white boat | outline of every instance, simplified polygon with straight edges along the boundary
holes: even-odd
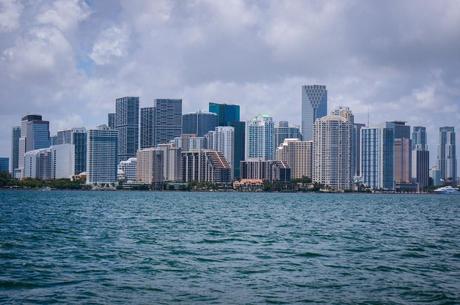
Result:
[[[452,194],[456,195],[460,195],[460,191],[458,189],[454,188],[451,186],[446,186],[444,187],[439,188],[435,190],[434,189],[434,193],[439,194],[447,194],[452,195]]]

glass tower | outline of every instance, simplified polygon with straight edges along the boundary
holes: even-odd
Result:
[[[154,139],[154,146],[167,143],[175,138],[180,136],[182,131],[182,99],[155,99],[154,102]]]
[[[313,127],[316,120],[317,119],[327,115],[327,91],[326,86],[322,85],[303,85],[302,88],[302,108],[301,112],[302,132],[303,139],[304,141],[313,139]]]
[[[124,97],[116,99],[116,118],[115,129],[118,130],[118,161],[124,161],[132,157],[135,157],[138,149],[139,125],[139,97]]]
[[[182,134],[194,134],[199,137],[204,136],[207,132],[212,131],[218,126],[218,118],[215,113],[207,112],[203,112],[199,111],[199,112],[184,114],[182,117]]]
[[[456,135],[454,127],[441,127],[439,135],[438,162],[438,167],[441,173],[441,179],[443,179],[445,183],[455,183],[457,179],[457,170],[456,147]]]
[[[231,123],[240,121],[240,107],[239,105],[229,104],[215,103],[211,102],[210,104],[209,102],[209,112],[217,114],[218,118],[218,126],[230,126]]]

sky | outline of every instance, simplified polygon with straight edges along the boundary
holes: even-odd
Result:
[[[419,125],[427,127],[432,164],[436,158],[439,126],[455,126],[460,133],[460,0],[317,1],[277,0],[273,1],[213,0],[170,1],[164,0],[63,0],[51,1],[29,0],[0,0],[0,156],[9,156],[11,144],[11,127],[19,125],[22,115],[35,113],[50,121],[51,134],[65,128],[85,126],[89,129],[107,121],[107,113],[114,111],[116,97],[139,96],[141,107],[152,106],[154,98],[183,98],[183,112],[206,110],[210,101],[241,104],[242,119],[246,120],[260,113],[272,115],[275,121],[287,120],[294,125],[300,125],[301,86],[305,84],[323,84],[327,86],[329,110],[340,105],[349,106],[355,115],[355,121],[377,125],[389,120],[403,120],[412,126]]]

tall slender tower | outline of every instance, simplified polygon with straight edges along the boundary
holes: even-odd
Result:
[[[443,179],[445,183],[456,183],[457,177],[457,170],[456,147],[456,135],[454,127],[440,127],[440,135],[438,153],[438,167],[441,173],[441,179]]]
[[[265,115],[259,115],[254,118],[246,123],[246,136],[245,145],[246,151],[245,156],[245,160],[252,160],[256,159],[269,160],[274,160],[275,147],[274,144],[274,123],[272,117]]]
[[[12,137],[10,165],[10,171],[13,176],[14,176],[15,171],[18,167],[19,153],[19,140],[21,136],[21,130],[19,126],[17,126],[12,128]]]
[[[426,128],[419,126],[414,126],[412,134],[412,177],[416,183],[418,183],[420,189],[423,189],[427,187],[429,182],[429,153],[427,145],[427,141]]]
[[[139,127],[139,97],[124,97],[116,99],[116,112],[115,119],[116,117],[115,129],[118,130],[118,161],[124,161],[136,156],[136,153],[138,149]]]
[[[154,102],[154,139],[154,146],[161,144],[167,143],[175,138],[180,136],[182,131],[182,99],[155,99]]]
[[[302,130],[302,134],[303,140],[313,140],[313,127],[316,120],[317,119],[327,115],[327,91],[326,86],[322,85],[306,85],[302,87],[302,107],[301,114]]]
[[[93,184],[102,183],[106,184],[115,183],[117,178],[117,166],[118,164],[117,159],[118,131],[110,128],[106,125],[102,125],[95,129],[90,129],[87,134],[87,179],[86,184]]]

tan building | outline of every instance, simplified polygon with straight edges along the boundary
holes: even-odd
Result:
[[[306,177],[312,178],[312,167],[313,145],[313,141],[301,141],[295,138],[291,138],[289,139],[285,139],[283,143],[277,148],[276,159],[281,161],[285,161],[291,169],[291,179],[297,179],[301,178]]]
[[[203,149],[201,150],[195,150],[182,152],[182,176],[184,182],[201,182],[224,183],[231,182],[231,169],[230,165],[225,158],[222,152],[211,150]]]
[[[148,184],[153,184],[160,183],[164,182],[164,172],[163,168],[164,158],[164,153],[161,149],[155,148],[146,148],[137,151],[137,158],[136,177],[138,182]]]
[[[396,138],[394,141],[394,178],[396,184],[404,184],[411,183],[411,161],[412,163],[411,156],[411,140],[408,138]]]

